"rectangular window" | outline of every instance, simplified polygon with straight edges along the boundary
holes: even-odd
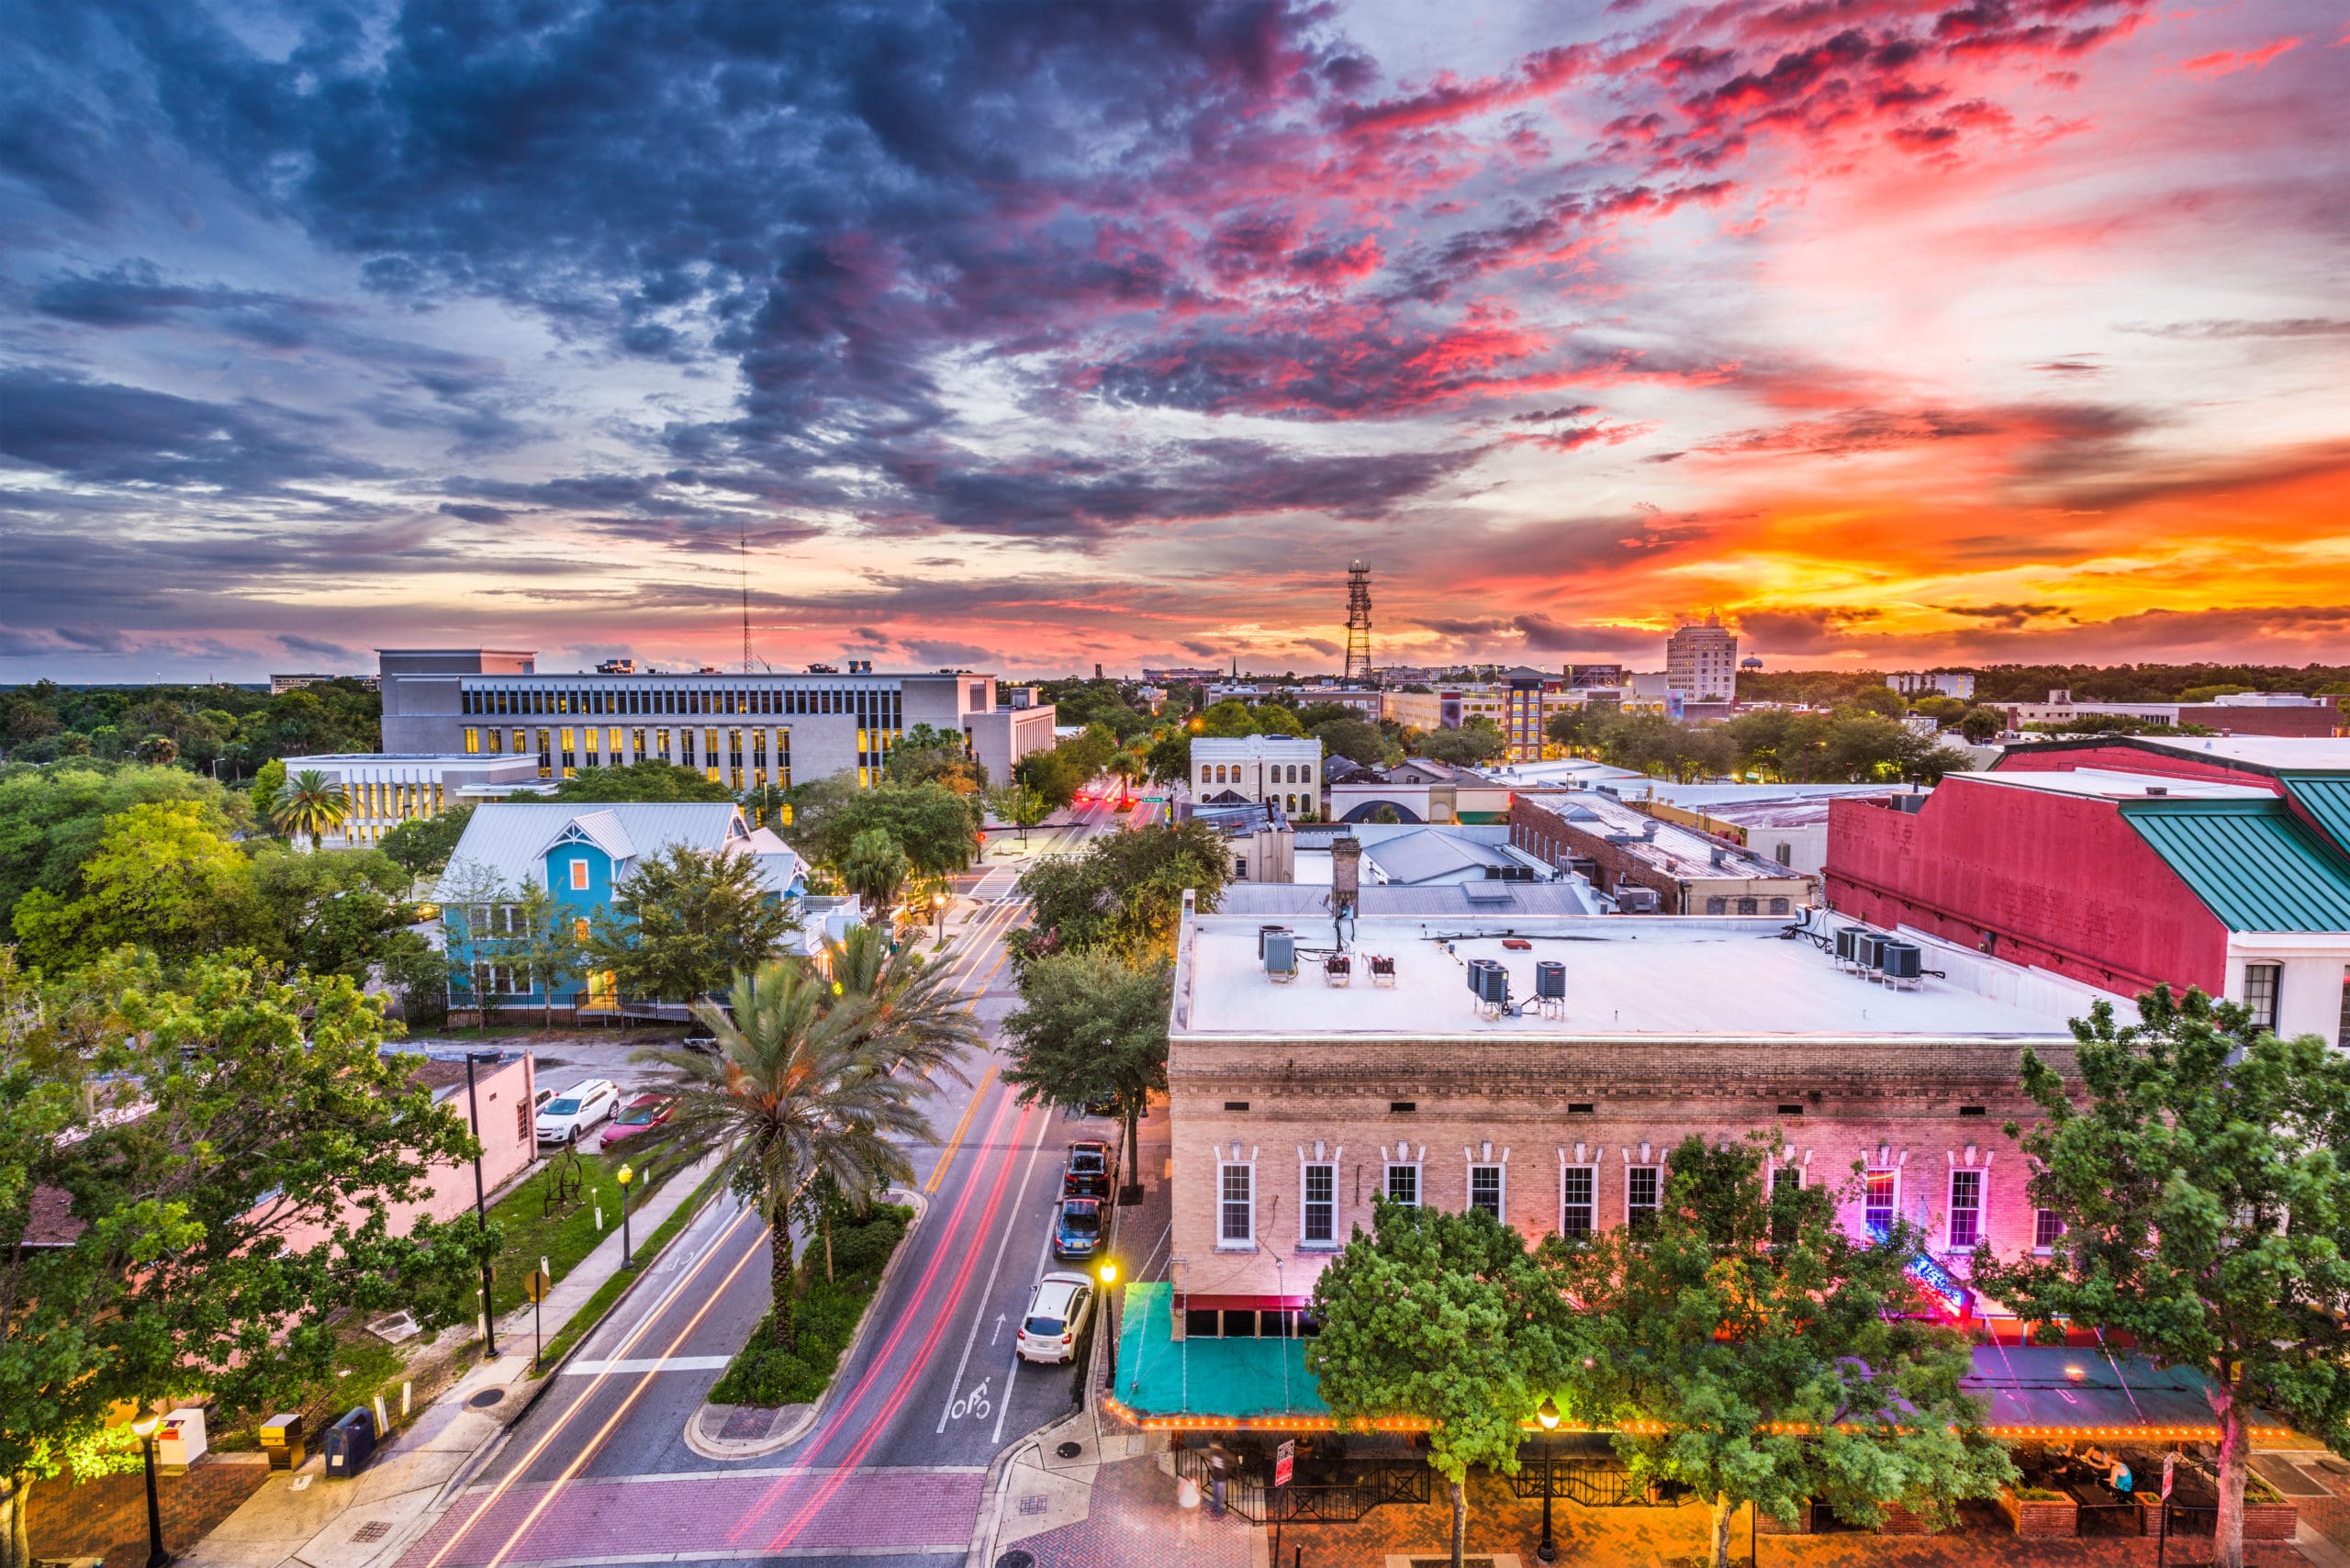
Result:
[[[1253,1247],[1252,1168],[1246,1164],[1226,1163],[1220,1166],[1219,1247]]]
[[[1486,1213],[1498,1221],[1503,1217],[1503,1168],[1499,1165],[1474,1165],[1470,1170],[1470,1208]]]
[[[464,731],[464,743],[463,747],[467,755],[478,755],[481,749],[481,733],[478,728],[469,727]]]
[[[528,1140],[531,1136],[531,1106],[527,1100],[517,1102],[516,1110],[517,1126],[516,1135],[517,1140]]]
[[[1390,1164],[1386,1169],[1386,1194],[1389,1202],[1408,1206],[1416,1206],[1419,1202],[1419,1169],[1416,1164]]]
[[[2034,1246],[2036,1250],[2042,1252],[2050,1251],[2063,1233],[2064,1227],[2054,1210],[2041,1208],[2036,1211],[2034,1222]]]
[[[504,735],[502,731],[493,728],[487,731],[487,752],[491,755],[502,754]]]
[[[1981,1239],[1982,1170],[1971,1169],[1958,1169],[1952,1171],[1948,1223],[1948,1246],[1953,1249],[1972,1249]]]
[[[567,728],[561,731],[561,758],[562,775],[565,779],[576,776],[576,732]]]
[[[2345,968],[2338,1021],[2337,1046],[2350,1049],[2350,968]]]
[[[574,858],[569,863],[570,888],[575,890],[586,890],[589,885],[589,865],[584,858]]]
[[[1566,1239],[1578,1240],[1589,1238],[1594,1233],[1595,1215],[1595,1169],[1588,1167],[1567,1167],[1562,1170],[1561,1234]]]
[[[677,761],[679,766],[692,768],[695,765],[695,733],[690,727],[679,730],[679,754]]]
[[[1335,1166],[1327,1163],[1315,1163],[1304,1166],[1302,1242],[1308,1245],[1330,1245],[1335,1243]]]
[[[1634,1166],[1627,1170],[1627,1224],[1638,1230],[1651,1224],[1661,1205],[1661,1168],[1654,1166]]]
[[[720,776],[719,744],[719,732],[712,728],[703,731],[704,751],[707,777],[715,781]]]
[[[538,740],[539,775],[542,780],[553,777],[552,730],[543,728],[537,731]]]
[[[2272,964],[2247,964],[2245,970],[2244,1002],[2251,1013],[2253,1024],[2258,1028],[2273,1032],[2277,1025],[2281,974],[2281,965]]]
[[[574,935],[578,941],[585,942],[590,937],[590,921],[587,916],[575,917],[574,925]]]
[[[1888,1170],[1870,1170],[1864,1174],[1864,1198],[1863,1215],[1864,1226],[1871,1237],[1881,1239],[1889,1235],[1895,1213],[1897,1172]]]

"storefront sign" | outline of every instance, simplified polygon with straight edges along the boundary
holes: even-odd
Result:
[[[1938,1260],[1921,1253],[1909,1263],[1908,1272],[1927,1289],[1951,1316],[1961,1318],[1968,1316],[1971,1306],[1971,1292]]]

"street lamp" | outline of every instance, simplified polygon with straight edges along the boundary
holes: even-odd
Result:
[[[160,1514],[158,1482],[158,1464],[155,1438],[161,1423],[159,1417],[151,1417],[131,1423],[133,1433],[140,1439],[143,1447],[146,1496],[149,1533],[149,1551],[146,1568],[166,1568],[172,1560],[164,1546]]]
[[[1537,1551],[1538,1559],[1544,1563],[1555,1562],[1557,1553],[1552,1530],[1552,1495],[1551,1435],[1559,1425],[1561,1415],[1552,1397],[1547,1395],[1536,1414],[1543,1433],[1543,1497],[1541,1539]]]
[[[481,1263],[481,1288],[485,1361],[498,1356],[495,1342],[492,1295],[493,1263],[488,1250],[485,1189],[482,1166],[482,1127],[476,1093],[475,1069],[476,1062],[497,1063],[502,1053],[492,1051],[464,1053],[469,1118],[477,1146],[473,1169],[476,1179],[477,1220],[484,1241]]]
[[[624,1162],[615,1176],[621,1190],[621,1205],[623,1226],[623,1258],[620,1267],[634,1268],[627,1201],[629,1186],[633,1179],[633,1173],[630,1166]]]

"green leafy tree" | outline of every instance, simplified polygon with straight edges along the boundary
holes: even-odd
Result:
[[[364,983],[370,969],[386,956],[392,939],[410,915],[402,902],[410,887],[410,877],[386,854],[368,848],[300,855],[271,843],[253,857],[251,873],[270,950],[299,969],[317,975],[341,974]]]
[[[1498,727],[1483,715],[1472,715],[1461,726],[1422,733],[1415,754],[1456,766],[1476,766],[1497,759],[1505,754],[1508,741]]]
[[[286,770],[282,760],[274,757],[262,763],[255,772],[249,798],[264,815],[285,784]]]
[[[2007,722],[2006,714],[1998,709],[1975,705],[1965,710],[1959,717],[1957,726],[1963,737],[1972,745],[1985,745],[1995,739],[2006,730]]]
[[[224,839],[252,823],[248,798],[179,768],[140,766],[111,767],[87,758],[43,767],[11,768],[0,773],[0,922],[11,915],[17,899],[38,887],[69,901],[82,893],[81,868],[95,850],[109,820],[135,805],[185,801],[204,807],[206,819]]]
[[[1153,740],[1144,755],[1149,778],[1162,784],[1180,784],[1187,782],[1192,775],[1191,755],[1192,733],[1185,728],[1175,728]]]
[[[51,970],[86,961],[98,952],[125,944],[150,947],[167,959],[185,958],[244,941],[257,935],[260,919],[251,862],[220,832],[218,814],[191,801],[135,805],[107,820],[96,847],[79,870],[84,894],[69,902],[39,888],[18,900],[12,921],[29,959]]]
[[[385,981],[397,1000],[400,1018],[410,1033],[439,1028],[445,1022],[452,980],[448,957],[416,932],[404,930],[392,934],[380,964]]]
[[[1449,1549],[1454,1568],[1461,1563],[1467,1531],[1466,1473],[1476,1464],[1516,1474],[1527,1423],[1581,1357],[1581,1334],[1572,1309],[1532,1260],[1520,1235],[1478,1209],[1460,1214],[1388,1203],[1376,1201],[1371,1233],[1360,1229],[1315,1282],[1312,1304],[1322,1327],[1305,1355],[1322,1397],[1341,1426],[1366,1426],[1382,1417],[1416,1417],[1427,1423],[1428,1462],[1447,1484],[1453,1516]]]
[[[527,969],[542,995],[546,1026],[552,1027],[555,992],[565,981],[576,981],[582,975],[596,918],[602,913],[581,916],[558,901],[536,879],[526,879],[512,904],[513,924],[506,950],[509,961]]]
[[[663,759],[648,757],[623,766],[583,767],[560,784],[552,798],[564,802],[731,802],[736,799],[733,789],[698,769],[677,766]]]
[[[1028,784],[1016,780],[990,790],[988,797],[990,809],[999,821],[1011,824],[1019,831],[1023,846],[1026,845],[1029,831],[1045,821],[1054,810],[1042,794]]]
[[[344,784],[329,780],[321,770],[306,768],[286,778],[271,801],[269,810],[271,823],[281,833],[295,840],[308,834],[314,851],[319,847],[324,834],[340,829],[351,815],[351,799]]]
[[[856,790],[853,781],[835,778],[794,790],[794,822],[787,836],[809,859],[837,871],[845,865],[857,835],[875,829],[887,831],[916,870],[948,873],[965,870],[979,853],[984,814],[978,798],[961,794],[935,781],[912,786],[884,782],[869,789]]]
[[[610,972],[621,991],[631,996],[686,1002],[718,991],[738,972],[751,972],[768,960],[800,923],[796,911],[764,886],[752,857],[713,855],[682,845],[642,861],[614,895],[614,908],[593,918],[585,959],[590,968]]]
[[[2008,1127],[2031,1162],[2031,1196],[2065,1226],[2049,1257],[1998,1260],[1986,1247],[1975,1255],[1975,1282],[2026,1318],[2050,1324],[2063,1318],[2133,1337],[2143,1354],[2202,1372],[2220,1432],[2216,1562],[2240,1568],[2250,1418],[2255,1406],[2277,1411],[2338,1449],[2350,1441],[2350,1332],[2340,1308],[2350,1296],[2350,1061],[2314,1035],[2283,1039],[2259,1030],[2246,1009],[2190,991],[2179,998],[2164,987],[2140,997],[2138,1022],[2120,1026],[2106,1002],[2074,1025],[2081,1098],[2038,1052],[2023,1053],[2023,1087],[2042,1114],[2030,1131]]]
[[[1130,960],[1170,952],[1185,889],[1196,890],[1201,912],[1212,912],[1224,886],[1230,863],[1222,835],[1203,823],[1160,823],[1095,837],[1081,855],[1049,857],[1028,868],[1020,879],[1021,891],[1032,901],[1031,924],[1009,938],[1016,959],[1022,963],[1051,952],[1101,948]]]
[[[1889,718],[1899,719],[1908,711],[1908,700],[1889,687],[1881,684],[1863,688],[1854,693],[1851,700],[1852,705],[1863,711]]]
[[[385,834],[376,847],[414,877],[436,876],[444,868],[471,820],[476,807],[463,804],[435,816],[405,820]]]
[[[891,746],[884,766],[884,776],[890,782],[911,786],[934,782],[961,795],[979,795],[986,787],[986,770],[970,753],[968,740],[957,732],[936,729],[926,723],[918,723],[899,736]]]
[[[1002,1028],[1013,1048],[1013,1065],[1003,1072],[1004,1081],[1018,1087],[1023,1103],[1042,1102],[1072,1111],[1114,1095],[1124,1126],[1127,1172],[1135,1172],[1138,1157],[1136,1123],[1152,1092],[1165,1091],[1171,984],[1169,964],[1154,956],[1133,962],[1099,950],[1058,953],[1024,966],[1019,980],[1022,1005],[1006,1018]]]
[[[1546,1239],[1542,1256],[1562,1294],[1578,1304],[1594,1337],[1594,1354],[1575,1370],[1577,1406],[1617,1430],[1613,1442],[1634,1475],[1681,1482],[1711,1506],[1710,1562],[1727,1568],[1730,1520],[1749,1503],[1792,1525],[1800,1503],[1818,1498],[1854,1524],[1875,1524],[1888,1501],[1930,1518],[1949,1518],[1955,1498],[1991,1496],[2015,1475],[2003,1450],[1981,1432],[1982,1409],[1958,1389],[1972,1361],[1964,1338],[1923,1318],[1920,1294],[1907,1271],[1924,1239],[1902,1225],[1882,1238],[1852,1239],[1837,1220],[1834,1192],[1824,1184],[1764,1192],[1762,1143],[1711,1147],[1694,1135],[1672,1152],[1664,1203],[1650,1226],[1611,1229],[1579,1244]],[[1621,1429],[1637,1417],[1662,1425],[1658,1436]]]
[[[828,1177],[856,1211],[863,1214],[886,1182],[912,1180],[912,1169],[901,1145],[928,1140],[932,1130],[914,1104],[918,1081],[890,1073],[888,1051],[877,1039],[864,998],[834,1000],[830,982],[797,960],[778,960],[735,980],[729,1012],[706,1002],[695,1003],[696,1015],[717,1037],[713,1055],[677,1048],[642,1051],[637,1058],[667,1070],[661,1088],[677,1098],[670,1136],[721,1148],[733,1190],[759,1211],[769,1228],[774,1303],[769,1320],[774,1344],[787,1350],[796,1346],[792,1215],[810,1182]]]
[[[1031,753],[1015,763],[1013,771],[1013,781],[1036,792],[1053,812],[1068,808],[1091,776],[1073,753],[1058,748]]]
[[[1350,714],[1327,720],[1316,725],[1312,734],[1322,742],[1326,756],[1338,756],[1366,767],[1382,767],[1402,760],[1402,749],[1372,723]]]
[[[839,869],[845,885],[863,901],[869,913],[878,920],[887,914],[905,885],[911,867],[906,854],[885,828],[875,828],[857,834]]]

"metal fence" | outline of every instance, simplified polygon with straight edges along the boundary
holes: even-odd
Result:
[[[1347,1467],[1343,1478],[1326,1482],[1303,1482],[1274,1487],[1266,1477],[1243,1471],[1237,1455],[1225,1473],[1225,1507],[1249,1523],[1296,1525],[1356,1523],[1376,1508],[1390,1504],[1425,1505],[1432,1498],[1432,1472],[1425,1462],[1380,1462]],[[1213,1487],[1210,1455],[1203,1450],[1179,1450],[1173,1454],[1178,1474],[1192,1479],[1207,1495]]]
[[[1554,1458],[1546,1470],[1539,1452],[1530,1459],[1522,1457],[1519,1473],[1511,1480],[1516,1495],[1522,1499],[1541,1499],[1547,1473],[1551,1498],[1588,1507],[1645,1506],[1675,1506],[1687,1494],[1687,1488],[1671,1481],[1656,1481],[1636,1484],[1628,1469],[1619,1462],[1576,1454]]]

